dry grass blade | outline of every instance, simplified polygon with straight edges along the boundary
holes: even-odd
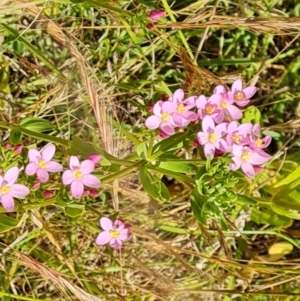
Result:
[[[188,56],[184,48],[180,47],[178,50],[178,53],[181,59],[185,72],[185,80],[183,88],[187,93],[191,94],[195,93],[200,94],[210,90],[211,86],[214,85],[222,84],[221,80],[216,76],[210,72],[206,70],[195,65]]]
[[[196,22],[192,19],[187,22],[180,22],[164,24],[160,25],[156,25],[157,28],[166,28],[189,29],[199,29],[208,27],[215,28],[224,28],[228,29],[233,28],[241,28],[255,32],[260,34],[262,33],[266,33],[278,35],[293,35],[299,32],[300,24],[300,17],[273,17],[264,19],[264,18],[253,17],[251,18],[241,18],[218,16],[214,16],[213,20],[200,23]]]
[[[86,292],[82,289],[73,284],[67,280],[57,272],[44,265],[39,262],[20,252],[18,252],[19,263],[27,267],[36,273],[37,273],[47,281],[51,282],[62,295],[68,299],[72,295],[72,299],[76,298],[76,300],[91,301],[104,301],[104,299],[92,295]]]

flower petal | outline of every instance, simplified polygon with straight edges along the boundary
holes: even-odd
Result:
[[[183,101],[184,97],[184,91],[181,89],[177,89],[174,93],[171,98],[171,101],[177,103],[181,103]]]
[[[235,171],[240,168],[241,164],[242,164],[242,160],[238,157],[233,157],[231,158],[233,162],[229,164],[229,168],[234,171]]]
[[[121,240],[117,241],[119,240],[111,240],[110,242],[110,246],[114,249],[120,250],[122,248],[122,244]]]
[[[81,163],[80,167],[80,171],[85,175],[89,174],[95,169],[95,165],[93,161],[89,160],[85,160]]]
[[[31,162],[26,166],[25,171],[25,173],[30,176],[35,174],[37,170],[37,166],[36,162]]]
[[[203,118],[202,122],[202,126],[203,132],[208,133],[212,132],[213,130],[214,132],[215,126],[214,122],[211,116],[207,115]]]
[[[248,87],[247,87],[244,89],[243,90],[244,93],[247,98],[248,99],[249,99],[255,94],[257,90],[256,87],[252,86]]]
[[[11,168],[5,173],[4,178],[4,179],[8,184],[10,186],[15,183],[19,175],[19,168],[17,167],[13,167]]]
[[[175,112],[176,110],[176,106],[173,102],[169,101],[165,101],[162,105],[162,112],[171,113]]]
[[[238,120],[242,118],[243,116],[243,114],[239,108],[233,105],[229,105],[227,108],[227,111],[232,119],[234,120]]]
[[[96,176],[89,174],[85,175],[83,175],[82,180],[81,178],[83,184],[88,187],[95,188],[96,188],[100,187],[101,183],[99,179]]]
[[[242,81],[241,79],[237,79],[237,81],[236,79],[232,85],[231,90],[233,92],[238,91],[242,91],[243,87],[242,85]]]
[[[64,185],[68,185],[72,183],[75,179],[72,171],[71,170],[67,170],[63,173],[62,177],[62,181]]]
[[[119,239],[125,241],[125,240],[129,240],[131,237],[131,233],[130,229],[126,228],[124,229],[120,232],[120,234]]]
[[[41,155],[42,159],[46,161],[46,162],[50,161],[53,157],[55,153],[56,148],[54,144],[51,143],[47,145],[41,150]]]
[[[153,116],[148,117],[145,122],[145,126],[149,129],[157,129],[159,126],[161,122],[161,118],[160,117],[156,115],[151,115]]]
[[[153,107],[153,114],[155,115],[159,115],[161,114],[163,101],[161,101],[161,100],[157,102]]]
[[[69,160],[69,166],[72,171],[74,168],[78,168],[80,167],[80,163],[78,157],[76,156],[71,156]]]
[[[9,193],[12,197],[21,198],[26,197],[30,192],[29,188],[24,185],[20,184],[13,184],[11,187],[11,191]]]
[[[226,88],[222,85],[217,85],[214,89],[213,93],[215,94],[220,93],[226,93],[227,92]]]
[[[37,162],[40,158],[41,160],[41,155],[39,151],[35,149],[30,149],[28,152],[28,157],[30,162]]]
[[[71,183],[71,192],[74,198],[78,199],[81,198],[84,192],[84,185],[81,181],[77,180],[76,180]]]
[[[204,147],[204,153],[206,157],[206,158],[213,159],[214,157],[215,152],[215,148],[214,144],[210,143],[206,143]]]
[[[200,145],[203,145],[207,143],[208,139],[208,135],[206,133],[202,132],[198,132],[197,134],[197,138]]]
[[[106,217],[101,217],[100,221],[100,225],[103,230],[108,231],[112,230],[113,228],[113,224],[112,220]]]
[[[101,232],[97,237],[96,240],[96,244],[99,245],[104,245],[108,243],[111,239],[109,232],[105,231]]]
[[[44,183],[48,181],[49,179],[49,175],[47,171],[47,170],[39,168],[37,170],[37,176],[40,182]]]
[[[203,109],[207,103],[207,100],[205,96],[204,95],[200,95],[196,100],[196,107],[200,109]]]
[[[161,130],[169,136],[173,135],[175,132],[174,128],[168,123],[166,122],[162,122],[160,126]]]
[[[12,196],[8,194],[1,196],[1,202],[3,206],[8,212],[12,212],[14,209],[14,200]]]
[[[60,163],[53,161],[49,161],[47,162],[47,166],[46,170],[49,172],[58,172],[62,171],[63,167]]]
[[[253,164],[251,164],[248,162],[244,162],[241,164],[241,168],[242,170],[248,177],[253,178],[255,177],[255,171],[252,165]]]

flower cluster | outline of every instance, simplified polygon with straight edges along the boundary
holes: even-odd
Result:
[[[61,179],[63,185],[70,185],[70,191],[73,197],[77,199],[86,196],[97,197],[98,193],[97,189],[102,184],[96,176],[91,174],[102,157],[98,154],[91,154],[87,159],[80,162],[78,156],[70,156],[68,163],[69,168],[63,172]],[[34,149],[30,149],[28,152],[29,163],[25,166],[25,173],[29,176],[36,175],[38,180],[32,185],[31,190],[36,190],[40,188],[41,183],[45,183],[49,182],[50,177],[49,173],[59,173],[63,171],[63,166],[59,163],[53,160],[55,154],[56,148],[54,144],[50,143],[40,150]],[[10,213],[14,210],[15,203],[14,198],[23,198],[29,195],[30,189],[24,185],[15,183],[19,177],[20,169],[17,167],[11,167],[4,175],[0,175],[0,201],[3,207]],[[122,249],[122,241],[130,240],[131,236],[131,226],[118,219],[113,222],[108,217],[101,217],[100,224],[104,231],[99,234],[96,240],[97,245],[103,245],[108,244],[115,249]],[[42,194],[45,199],[53,198],[54,194],[52,190],[45,190]],[[13,150],[16,154],[20,154],[23,146],[19,146]],[[6,146],[7,150],[12,146]]]
[[[233,162],[229,165],[230,169],[235,170],[241,168],[244,173],[249,177],[253,178],[257,172],[261,171],[261,165],[265,164],[271,157],[263,149],[267,147],[271,141],[271,136],[260,139],[260,128],[259,124],[252,125],[251,123],[240,124],[238,120],[242,119],[243,114],[240,108],[244,107],[249,103],[251,98],[256,92],[256,88],[251,86],[243,89],[243,84],[241,79],[237,79],[233,84],[229,92],[224,86],[220,85],[216,86],[211,96],[207,97],[203,95],[197,96],[191,96],[185,99],[183,90],[179,89],[169,98],[165,101],[159,100],[153,107],[153,115],[147,118],[145,124],[148,129],[160,129],[162,137],[168,137],[174,134],[176,128],[184,128],[191,122],[201,121],[202,131],[197,132],[197,144],[204,146],[204,154],[206,158],[211,159],[218,155],[230,154]]]

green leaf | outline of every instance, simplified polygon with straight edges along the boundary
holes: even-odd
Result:
[[[155,182],[153,178],[149,172],[146,166],[147,165],[145,165],[140,168],[140,174],[139,172],[141,183],[143,187],[148,194],[155,199],[157,199],[159,198],[159,194],[155,187],[154,182]]]
[[[290,174],[285,178],[282,180],[278,182],[274,185],[274,188],[277,188],[284,185],[287,185],[296,180],[300,178],[300,167],[297,168]]]
[[[0,214],[0,233],[2,233],[10,230],[18,226],[19,220],[17,220],[8,216],[4,214]]]
[[[264,211],[260,211],[259,209],[255,208],[253,208],[251,212],[251,220],[252,220],[258,224],[267,224],[272,225],[277,227],[281,227],[285,228],[290,226],[292,224],[292,220],[288,217],[280,214],[276,214],[274,211],[269,208],[268,208]]]
[[[177,133],[166,139],[165,139],[158,143],[153,147],[153,151],[151,157],[152,158],[154,159],[158,157],[164,153],[164,152],[172,150],[173,148],[177,148],[183,145],[182,144],[182,143],[186,137],[186,133]]]
[[[159,162],[159,167],[168,170],[175,172],[186,174],[196,174],[198,170],[198,169],[194,164],[187,162],[173,154],[169,153],[165,153],[158,158]]]
[[[136,152],[139,157],[148,161],[147,150],[148,152],[147,142],[143,142],[139,144],[136,148]]]
[[[144,189],[152,198],[160,200],[168,200],[170,199],[170,195],[168,190],[164,183],[157,179],[154,179],[150,172],[148,171],[147,166],[148,165],[145,165],[140,168],[140,179]]]
[[[204,205],[206,204],[207,200],[205,196],[199,194],[198,188],[196,187],[195,187],[192,192],[190,196],[190,201],[192,210],[195,217],[197,221],[204,225],[206,224],[206,218],[204,212]]]
[[[10,133],[9,139],[11,143],[15,145],[23,143],[22,142],[22,134],[20,130],[16,128],[14,129],[12,129]]]
[[[256,123],[260,123],[261,118],[261,114],[258,108],[254,106],[250,106],[244,111],[243,118],[241,123],[245,123],[249,122]]]
[[[254,205],[258,203],[254,200],[246,196],[237,194],[236,197],[237,197],[236,201],[241,204],[243,204]]]
[[[64,208],[67,215],[73,218],[80,216],[84,211],[85,207],[84,205],[74,204],[69,204]]]
[[[32,131],[40,133],[52,130],[54,129],[54,126],[48,121],[43,119],[31,117],[29,117],[22,120],[21,121],[19,125],[23,128],[25,128]]]

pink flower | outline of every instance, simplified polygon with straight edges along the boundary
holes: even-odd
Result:
[[[202,126],[203,132],[198,132],[197,136],[198,140],[198,142],[202,145],[204,145],[204,153],[207,159],[208,158],[213,159],[215,154],[215,150],[217,149],[226,152],[230,151],[230,148],[227,143],[222,137],[227,133],[227,125],[226,123],[222,123],[216,126],[211,116],[206,115],[208,116],[205,116],[202,122]]]
[[[256,92],[256,87],[253,86],[247,87],[243,89],[243,84],[241,79],[238,79],[232,84],[231,91],[228,92],[228,97],[229,99],[234,101],[237,105],[243,107],[247,105],[250,101],[250,99]]]
[[[184,98],[184,91],[181,89],[177,89],[169,100],[170,101],[174,104],[175,104],[175,110],[172,114],[173,119],[176,126],[181,127],[187,126],[191,121],[196,121],[198,118],[197,114],[191,111],[188,111],[195,107],[195,104],[196,96],[192,96],[185,99]]]
[[[260,152],[260,150],[265,148],[268,147],[272,140],[272,137],[270,136],[266,136],[265,138],[261,139],[260,137],[261,133],[260,130],[260,126],[259,124],[255,124],[253,127],[252,132],[250,136],[250,147],[254,150],[258,152]]]
[[[264,154],[258,153],[246,146],[242,146],[233,144],[232,149],[233,156],[232,161],[234,162],[229,165],[230,169],[235,171],[236,170],[240,168],[241,168],[244,173],[250,178],[254,178],[255,174],[256,174],[256,170],[255,166],[258,166],[266,163],[271,157],[271,156],[264,152]]]
[[[196,100],[196,105],[198,109],[198,114],[200,119],[204,119],[203,118],[208,115],[211,116],[215,121],[220,114],[219,104],[222,98],[220,94],[213,94],[208,100],[204,95],[200,95]]]
[[[176,126],[173,119],[172,114],[176,110],[176,106],[173,102],[169,101],[159,101],[154,105],[153,110],[153,115],[147,118],[145,122],[146,127],[150,129],[155,129],[159,128],[165,133],[170,136],[174,134],[175,132],[174,127]]]
[[[92,188],[96,188],[100,187],[101,182],[96,176],[89,174],[94,170],[95,166],[94,162],[90,160],[84,160],[81,164],[77,156],[71,156],[69,160],[69,164],[70,170],[66,170],[62,176],[63,185],[67,185],[71,184],[71,192],[74,198],[78,199],[83,196],[84,190],[84,186],[90,187]]]
[[[40,182],[44,183],[48,181],[49,180],[49,176],[48,172],[59,172],[63,169],[62,165],[56,162],[51,160],[53,158],[56,149],[54,144],[48,144],[40,151],[39,151],[35,149],[30,149],[28,153],[28,155],[30,163],[26,166],[25,173],[30,176],[36,174]]]
[[[166,14],[167,13],[163,10],[152,10],[149,14],[149,18],[153,21],[155,21],[162,17],[164,17]]]
[[[252,128],[252,124],[251,123],[247,123],[239,125],[240,124],[236,121],[231,121],[233,122],[230,122],[227,128],[227,132],[228,132],[226,139],[228,145],[232,145],[234,144],[241,145],[245,145],[249,143],[249,134]]]
[[[115,222],[106,217],[102,217],[100,220],[100,225],[101,227],[104,231],[100,233],[96,239],[96,244],[99,245],[104,245],[108,243],[112,248],[117,249],[121,249],[122,247],[122,241],[126,241],[130,239],[131,237],[131,226],[118,219],[115,220]]]
[[[217,124],[218,123],[224,122],[222,121],[228,122],[241,119],[243,116],[243,115],[240,109],[234,105],[233,104],[233,100],[229,99],[228,94],[226,93],[222,93],[221,96],[222,97],[220,102],[219,103],[220,114],[216,120]]]
[[[87,159],[91,160],[96,165],[101,159],[101,155],[97,153],[92,153],[94,154],[89,155]]]
[[[19,168],[17,167],[12,167],[5,173],[4,177],[0,176],[0,200],[3,206],[6,210],[10,212],[13,211],[14,207],[14,197],[19,198],[21,198],[27,196],[30,192],[30,190],[25,186],[21,184],[15,184],[16,181],[19,175]]]

